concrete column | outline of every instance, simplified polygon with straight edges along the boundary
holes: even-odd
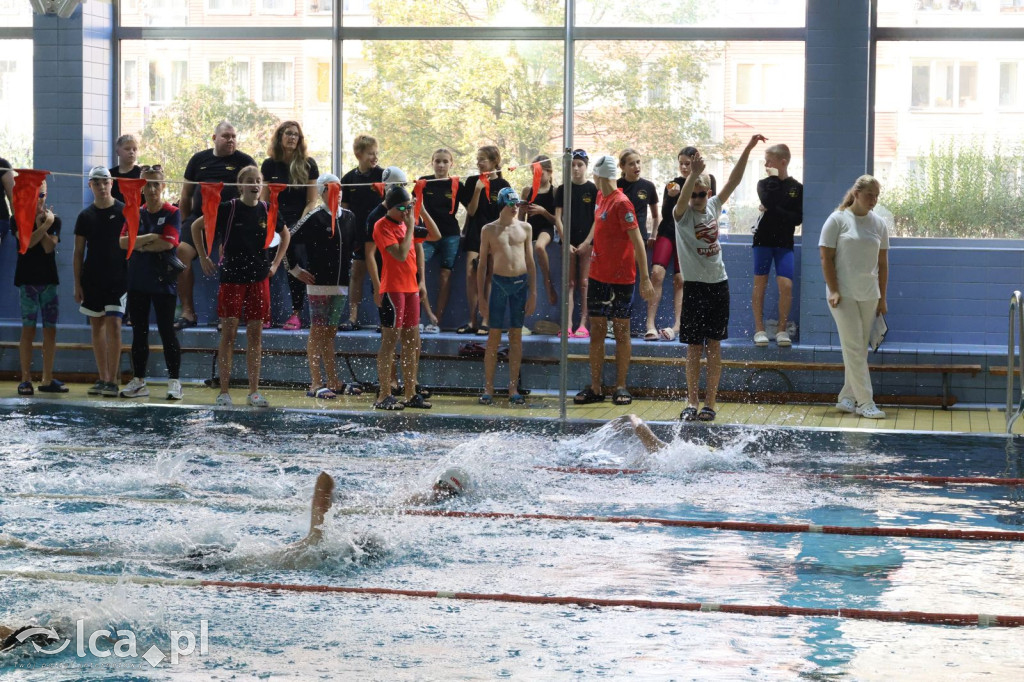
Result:
[[[112,2],[86,2],[69,19],[61,19],[53,15],[35,16],[33,28],[34,46],[33,82],[34,92],[34,167],[52,172],[85,173],[93,165],[109,165],[115,128],[113,43],[114,11]],[[86,323],[73,299],[72,258],[74,239],[73,230],[78,213],[93,199],[84,178],[50,177],[48,202],[52,203],[63,224],[57,263],[61,274],[60,301],[60,319],[62,323]]]
[[[864,173],[867,167],[869,44],[869,0],[808,0],[806,20],[804,202],[800,299],[800,344],[840,345],[825,298],[824,285],[818,252],[818,241],[823,223],[858,176]]]

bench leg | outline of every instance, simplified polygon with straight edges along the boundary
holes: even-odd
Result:
[[[948,410],[950,405],[951,388],[950,385],[951,381],[949,372],[943,372],[942,377],[942,396],[941,409]]]

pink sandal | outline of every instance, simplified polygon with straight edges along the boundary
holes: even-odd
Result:
[[[586,339],[590,338],[590,334],[586,327],[580,326],[571,336],[573,338]]]
[[[294,313],[284,324],[282,327],[283,330],[293,331],[300,330],[302,327],[299,317]]]

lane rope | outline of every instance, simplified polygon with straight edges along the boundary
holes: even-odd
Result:
[[[16,571],[2,570],[0,575],[14,578],[107,584],[117,584],[122,582],[173,587],[207,587],[244,590],[385,596],[550,605],[577,606],[585,608],[600,607],[627,607],[652,610],[686,611],[696,613],[726,613],[762,617],[823,617],[968,627],[1024,627],[1024,616],[860,609],[802,607],[776,605],[727,604],[715,602],[682,602],[654,600],[565,596],[543,596],[501,593],[484,593],[368,587],[359,587],[165,578],[136,576],[115,576],[34,571]]]
[[[475,512],[448,510],[410,510],[399,512],[404,515],[413,516],[460,518],[477,518],[507,520],[543,520],[624,524],[656,525],[674,527],[766,533],[813,533],[835,535],[886,537],[903,537],[933,539],[1024,542],[1024,532],[929,528],[867,527],[832,526],[813,524],[787,524],[755,522],[673,519],[655,517],[606,516],[586,515],[578,516],[566,515],[495,512]]]
[[[922,483],[938,485],[961,484],[977,484],[1003,486],[1011,486],[1024,485],[1024,478],[1012,478],[973,476],[966,477],[950,476],[869,474],[809,473],[785,472],[791,476],[847,481],[869,481]],[[658,473],[648,469],[594,467],[538,466],[534,468],[556,472],[589,475],[634,475],[650,473]]]

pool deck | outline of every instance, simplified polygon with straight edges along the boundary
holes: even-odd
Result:
[[[818,428],[865,429],[887,431],[931,431],[955,433],[1005,433],[1005,412],[1001,409],[978,407],[957,407],[947,410],[919,407],[886,407],[887,419],[871,420],[840,412],[831,405],[760,405],[720,402],[716,424]],[[65,394],[36,394],[31,398],[18,398],[16,382],[0,382],[0,395],[4,402],[27,400],[52,402],[63,401],[129,404],[149,404],[212,407],[218,391],[198,384],[184,384],[184,401],[163,401],[164,382],[150,382],[152,394],[149,398],[135,399],[88,397],[86,384],[68,384],[70,391]],[[524,407],[510,407],[505,398],[498,396],[492,406],[479,405],[475,396],[438,395],[431,399],[433,415],[486,416],[507,416],[558,419],[559,405],[557,396],[532,394]],[[566,413],[570,419],[606,420],[631,412],[648,421],[672,421],[677,419],[683,404],[678,401],[636,399],[631,406],[615,406],[608,400],[599,404],[583,406],[569,405]],[[348,412],[367,412],[373,410],[370,397],[342,397],[332,400],[307,399],[301,390],[269,388],[262,390],[274,409],[294,409]],[[245,408],[245,389],[232,389],[231,393],[236,405]],[[1013,432],[1024,433],[1024,420],[1018,420]],[[388,413],[376,412],[385,418]]]

